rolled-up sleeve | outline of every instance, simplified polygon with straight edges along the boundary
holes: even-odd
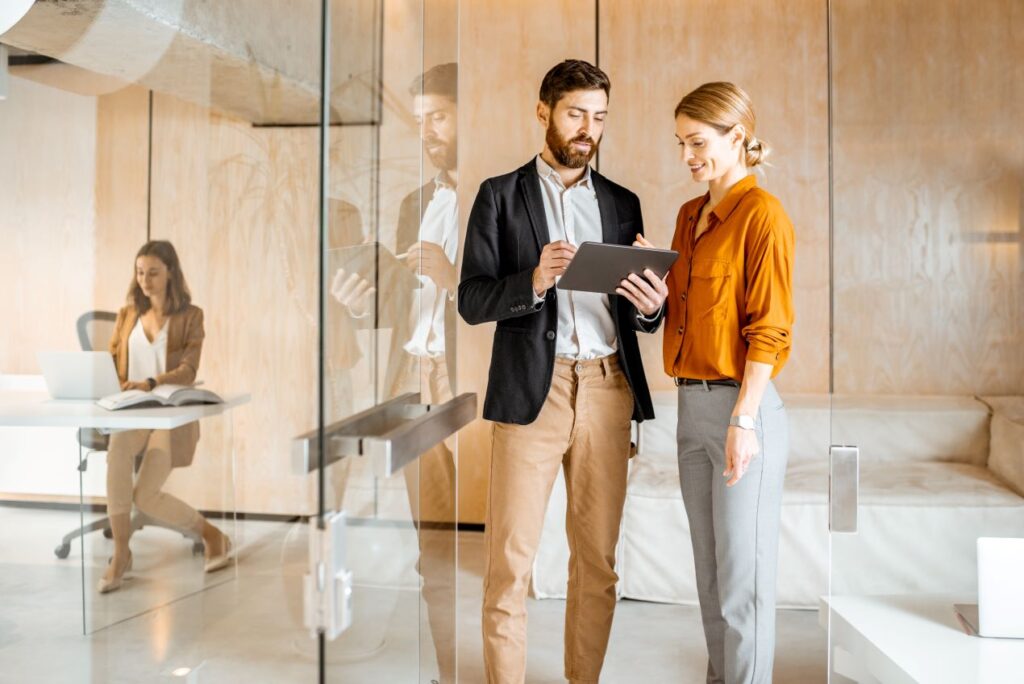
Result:
[[[785,358],[790,347],[794,319],[792,283],[794,243],[793,227],[784,216],[766,210],[751,223],[746,252],[746,322],[740,331],[748,346],[746,360],[775,366]]]

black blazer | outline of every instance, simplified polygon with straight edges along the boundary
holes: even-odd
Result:
[[[532,277],[543,248],[550,240],[535,158],[517,171],[482,182],[469,218],[458,295],[458,311],[468,324],[497,321],[483,415],[486,420],[527,425],[536,419],[550,390],[554,365],[558,315],[555,288],[548,289],[544,304],[534,307]],[[638,319],[636,309],[624,298],[610,294],[611,309],[617,333],[619,359],[634,397],[633,419],[639,421],[655,417],[635,334],[636,330],[654,332],[661,320],[648,324]],[[592,170],[591,175],[600,210],[604,242],[628,245],[644,230],[638,196]]]

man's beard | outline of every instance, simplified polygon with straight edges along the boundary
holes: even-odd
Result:
[[[559,133],[551,120],[546,133],[546,142],[554,157],[562,166],[574,169],[582,168],[588,164],[596,154],[599,145],[586,134],[581,134],[570,140],[564,139]],[[579,153],[571,146],[576,142],[590,143],[590,150],[586,153]]]
[[[437,139],[424,140],[424,149],[432,165],[439,170],[448,171],[453,171],[457,165],[457,147],[454,141],[450,144]],[[433,152],[426,148],[432,145],[440,145],[440,149]]]

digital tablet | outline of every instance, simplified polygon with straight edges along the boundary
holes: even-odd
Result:
[[[583,242],[579,247],[569,266],[556,285],[559,289],[615,294],[621,280],[633,273],[642,275],[645,269],[650,269],[660,277],[664,277],[679,256],[677,251],[592,242]]]
[[[421,284],[415,273],[407,267],[405,263],[379,242],[372,242],[331,249],[327,252],[329,261],[327,277],[329,286],[339,268],[344,269],[347,274],[356,273],[383,293],[420,288]]]

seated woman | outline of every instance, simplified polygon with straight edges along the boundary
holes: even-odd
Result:
[[[204,337],[203,311],[191,303],[191,297],[174,247],[168,241],[149,241],[138,251],[126,305],[119,312],[110,346],[122,389],[150,390],[160,384],[190,385],[195,381]],[[230,561],[230,540],[192,507],[161,490],[173,467],[186,466],[191,463],[199,436],[198,422],[194,422],[171,430],[126,430],[113,433],[110,438],[107,459],[107,503],[114,546],[113,556],[98,586],[100,594],[120,589],[124,572],[131,569],[132,559],[129,547],[132,502],[147,515],[177,528],[194,530],[202,536],[205,546],[205,572],[211,572],[226,567]],[[133,465],[139,453],[144,454],[133,488]]]

